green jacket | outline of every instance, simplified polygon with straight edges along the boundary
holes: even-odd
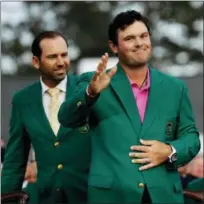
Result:
[[[34,149],[37,163],[38,174],[37,177],[37,181],[35,185],[35,198],[32,198],[32,193],[30,194],[31,200],[35,200],[36,204],[50,202],[55,203],[55,198],[59,196],[63,190],[71,203],[83,202],[86,200],[87,186],[87,180],[89,168],[90,154],[90,138],[87,131],[83,131],[83,128],[73,129],[60,126],[60,127],[57,137],[53,132],[45,113],[42,103],[42,92],[40,82],[36,82],[20,91],[15,94],[12,101],[12,111],[11,115],[9,140],[6,149],[6,153],[2,173],[2,185],[1,187],[2,193],[6,193],[14,191],[21,190],[31,143]],[[70,74],[69,73],[67,86],[66,99],[70,97],[77,83],[78,77]],[[49,197],[49,202],[45,201]]]
[[[89,179],[88,199],[90,203],[140,203],[144,189],[142,184],[146,184],[153,203],[182,203],[183,199],[182,188],[179,175],[176,169],[179,165],[183,165],[189,162],[196,155],[200,148],[200,144],[197,130],[195,124],[189,99],[187,93],[187,89],[183,82],[175,78],[166,75],[154,69],[150,68],[150,78],[151,84],[146,113],[143,125],[141,123],[133,94],[129,81],[119,64],[118,69],[116,73],[113,77],[110,84],[106,89],[102,91],[98,97],[91,100],[86,99],[86,88],[94,73],[86,73],[82,76],[74,94],[66,101],[62,105],[59,112],[59,120],[63,126],[72,127],[77,127],[83,123],[89,125],[92,132],[92,150],[91,165]],[[138,170],[140,165],[131,163],[131,158],[129,157],[130,147],[139,144],[139,139],[150,140],[156,140],[173,145],[178,153],[178,159],[174,166],[170,168],[166,163],[142,172]]]

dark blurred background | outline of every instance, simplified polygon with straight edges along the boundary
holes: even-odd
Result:
[[[152,33],[153,55],[151,61],[151,65],[169,74],[183,79],[188,84],[190,96],[195,114],[197,125],[202,135],[203,131],[203,1],[178,2],[174,1],[168,2],[130,2],[126,1],[98,2],[56,2],[34,2],[28,1],[26,2],[1,2],[1,47],[2,51],[1,68],[2,77],[1,98],[1,114],[2,112],[1,134],[2,138],[7,141],[12,96],[15,91],[20,89],[38,79],[38,72],[32,68],[30,47],[35,35],[44,30],[56,30],[62,32],[68,40],[69,44],[69,53],[72,63],[72,71],[77,74],[95,69],[100,57],[103,53],[108,51],[110,55],[109,66],[117,63],[116,58],[112,56],[108,46],[108,38],[107,34],[108,26],[113,17],[120,12],[132,9],[139,11],[150,19],[151,23]]]

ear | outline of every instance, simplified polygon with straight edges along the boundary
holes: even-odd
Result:
[[[37,69],[39,69],[40,65],[40,61],[39,61],[38,57],[34,56],[32,58],[32,62],[33,66]]]
[[[116,45],[111,41],[109,41],[109,46],[112,52],[116,55],[117,55],[118,51],[117,45]]]

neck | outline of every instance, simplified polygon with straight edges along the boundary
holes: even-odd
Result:
[[[120,63],[122,67],[129,79],[139,85],[141,85],[141,84],[144,80],[146,78],[148,67],[147,65],[142,66],[138,67],[131,67],[131,68],[126,65],[125,65],[122,63]]]
[[[42,76],[42,80],[46,86],[50,87],[48,88],[53,88],[57,86],[60,82],[61,81],[56,81],[48,79]]]

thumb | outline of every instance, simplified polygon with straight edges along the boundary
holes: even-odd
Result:
[[[108,73],[108,75],[111,79],[112,77],[115,73],[116,73],[117,69],[116,65],[115,67],[111,68],[111,69]]]

